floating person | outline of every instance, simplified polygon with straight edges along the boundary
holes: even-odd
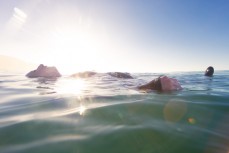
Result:
[[[214,68],[211,66],[210,66],[206,69],[205,73],[205,77],[206,76],[212,77],[214,72]]]
[[[149,91],[149,90],[164,91],[174,91],[181,90],[182,88],[178,81],[176,79],[167,77],[168,76],[161,76],[157,78],[144,85],[142,85],[138,87],[136,87],[140,90]]]
[[[61,75],[57,69],[55,68],[57,67],[51,67],[45,66],[42,64],[40,64],[36,70],[31,71],[25,75],[30,78],[42,77],[53,78],[57,77],[61,77]]]

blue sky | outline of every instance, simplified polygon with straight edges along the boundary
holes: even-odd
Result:
[[[229,47],[229,0],[35,0],[31,1],[27,0],[8,0],[6,1],[0,1],[0,54],[12,56],[34,63],[43,63],[49,65],[55,65],[63,71],[68,72],[87,70],[107,71],[149,72],[186,71],[204,70],[210,65],[214,66],[216,70],[222,70],[229,69],[228,51]]]

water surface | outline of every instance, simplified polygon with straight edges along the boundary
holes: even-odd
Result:
[[[189,153],[228,153],[229,149],[229,71],[216,71],[214,77],[211,78],[203,76],[203,72],[169,73],[165,75],[178,79],[184,89],[180,91],[164,93],[156,92],[145,93],[135,90],[136,86],[143,84],[161,75],[156,73],[132,74],[135,79],[120,79],[114,78],[105,74],[99,74],[93,77],[85,79],[78,79],[65,76],[58,79],[47,79],[41,78],[29,79],[22,75],[0,74],[0,153],[46,153],[89,153],[93,152],[104,153],[174,153],[182,152]]]

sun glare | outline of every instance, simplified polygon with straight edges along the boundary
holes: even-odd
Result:
[[[79,114],[82,115],[85,113],[86,109],[86,107],[82,105],[81,105],[79,109]]]
[[[86,84],[84,80],[80,79],[62,79],[64,80],[60,80],[59,83],[58,87],[57,88],[57,92],[61,94],[69,94],[80,95],[86,87]]]
[[[66,28],[62,29],[61,28],[57,28],[50,36],[48,45],[51,49],[55,51],[56,52],[46,52],[48,53],[46,61],[50,63],[50,65],[54,65],[60,68],[61,73],[66,74],[74,73],[77,72],[85,70],[89,70],[93,69],[95,64],[98,60],[98,56],[99,54],[96,45],[95,40],[89,32],[81,30],[71,29],[66,30]]]

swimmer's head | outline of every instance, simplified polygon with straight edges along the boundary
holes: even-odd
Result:
[[[205,76],[211,76],[209,77],[213,76],[214,70],[215,69],[211,66],[210,66],[206,69],[205,74]]]

